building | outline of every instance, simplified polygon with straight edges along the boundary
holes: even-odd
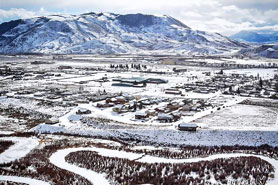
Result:
[[[91,114],[91,111],[89,109],[83,108],[79,108],[77,112],[75,113],[80,115],[83,114]]]
[[[115,104],[125,104],[127,102],[125,98],[126,97],[120,96],[113,98],[109,99],[111,98],[106,99],[106,104],[112,103]]]
[[[74,69],[70,66],[59,66],[58,69],[61,70]]]
[[[181,123],[178,125],[178,129],[182,131],[196,131],[198,126],[196,126],[198,125],[193,123],[191,124],[185,123]]]
[[[187,72],[187,69],[185,68],[173,68],[173,71],[177,73],[182,72]]]
[[[168,88],[170,89],[165,89],[165,94],[170,94],[177,95],[181,95],[182,93],[180,90],[176,89]]]
[[[168,80],[166,80],[159,78],[148,78],[138,77],[124,78],[118,77],[120,78],[116,78],[112,79],[112,81],[121,82],[121,84],[136,84],[134,85],[141,84],[151,83],[158,84],[163,84],[168,83]]]
[[[129,78],[116,78],[112,79],[112,81],[116,81],[124,83],[138,84],[142,84],[144,83],[146,79],[145,78],[137,77],[133,77]]]
[[[166,80],[158,78],[149,78],[144,81],[147,83],[162,84],[168,83],[168,80]]]
[[[178,62],[178,60],[173,58],[166,58],[162,60],[161,63],[161,64],[168,65],[176,65]]]
[[[159,113],[157,116],[157,119],[161,122],[167,122],[165,123],[169,122],[172,122],[173,120],[173,116],[170,114]]]
[[[114,106],[114,103],[97,103],[97,105],[95,105],[99,108],[103,108],[112,107]]]
[[[59,123],[59,120],[54,118],[51,118],[47,120],[44,122],[47,124],[49,124],[51,125]]]
[[[139,112],[135,114],[135,119],[144,119],[148,118],[148,114],[143,112]]]
[[[136,82],[132,83],[112,83],[112,86],[129,87],[140,87],[138,88],[146,87],[146,83],[143,84],[139,84]]]

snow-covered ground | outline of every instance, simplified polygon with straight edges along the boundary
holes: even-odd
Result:
[[[238,105],[231,106],[219,111],[217,111],[210,115],[200,118],[194,122],[204,128],[217,129],[243,130],[267,130],[278,131],[278,125],[276,124],[277,120],[277,112],[269,108],[260,106],[243,105],[237,104]]]
[[[21,107],[31,111],[36,111],[40,113],[49,115],[54,116],[60,116],[64,114],[66,110],[66,108],[62,107],[57,107],[59,106],[52,107],[41,105],[39,105],[39,102],[34,100],[31,100],[27,98],[18,99],[16,98],[8,98],[4,96],[0,96],[0,104],[2,108],[7,108],[11,107],[16,108],[21,108]]]
[[[147,65],[149,70],[166,72],[163,74],[141,73],[137,71],[113,72],[90,70],[82,70],[86,68],[100,68],[110,70],[111,61],[121,64],[133,63],[133,58],[118,57],[88,56],[75,56],[78,61],[56,60],[50,65],[45,64],[33,66],[25,61],[31,62],[35,59],[24,58],[24,62],[20,65],[15,63],[16,67],[21,67],[33,71],[40,70],[55,74],[61,74],[61,76],[48,76],[44,79],[40,80],[33,78],[36,74],[29,79],[16,81],[10,80],[5,77],[0,78],[1,82],[6,83],[5,89],[10,92],[6,95],[15,97],[0,96],[0,102],[1,108],[15,110],[22,110],[29,113],[39,113],[38,120],[45,115],[58,119],[59,123],[52,125],[43,123],[29,130],[44,135],[39,137],[47,138],[43,144],[39,146],[39,140],[35,138],[3,137],[2,140],[10,140],[15,143],[0,155],[0,164],[14,161],[25,156],[34,148],[40,150],[46,145],[56,141],[61,141],[65,140],[76,144],[84,142],[100,143],[115,148],[119,148],[125,145],[115,142],[116,140],[126,142],[131,140],[132,144],[137,143],[144,146],[127,147],[132,151],[145,150],[182,151],[172,146],[232,146],[236,145],[243,146],[258,146],[267,144],[272,147],[278,147],[278,125],[277,108],[237,104],[247,98],[236,96],[224,95],[220,92],[204,94],[181,91],[184,96],[178,95],[165,94],[165,89],[196,81],[203,81],[212,77],[206,76],[203,72],[218,72],[221,68],[211,68],[175,65],[161,65],[159,60],[149,61],[141,60],[136,62]],[[179,121],[173,123],[159,123],[155,116],[144,122],[138,121],[134,119],[136,112],[129,112],[120,114],[116,113],[110,108],[96,108],[98,102],[80,103],[87,94],[94,96],[96,92],[104,90],[110,93],[119,93],[128,94],[139,99],[145,97],[157,99],[161,98],[167,100],[154,105],[145,106],[140,112],[166,105],[173,101],[181,102],[186,99],[201,99],[212,105],[196,111],[194,115],[183,116]],[[183,159],[169,159],[147,155],[143,153],[135,153],[101,148],[92,147],[88,148],[70,148],[58,150],[50,158],[50,162],[59,167],[80,175],[86,178],[94,184],[110,184],[105,174],[98,173],[67,163],[64,158],[72,152],[85,151],[91,151],[96,152],[100,155],[108,157],[124,158],[133,161],[145,163],[184,163],[215,160],[213,159],[247,156],[254,156],[269,162],[275,167],[275,178],[267,183],[272,185],[277,184],[277,161],[267,157],[240,153],[234,154],[217,154],[205,158]],[[135,77],[154,78],[160,78],[168,80],[168,84],[149,84],[143,88],[121,87],[112,86],[112,78],[125,78]],[[21,117],[12,118],[4,113],[0,116],[1,134],[9,134],[14,131],[27,130],[22,123]],[[224,73],[237,73],[257,76],[257,72],[264,79],[271,78],[276,72],[272,69],[240,69],[236,70],[224,70]],[[0,176],[1,181],[9,181],[33,184],[42,184],[47,182],[22,177],[6,176]],[[178,123],[194,123],[200,126],[196,132],[184,132],[177,129]],[[55,100],[50,100],[46,97],[57,90],[71,94]],[[89,109],[92,113],[84,115],[77,115],[76,111],[81,108]],[[17,91],[27,90],[34,88],[34,93],[26,95],[18,95]],[[57,70],[61,65],[70,66],[83,69]],[[188,71],[177,74],[172,72],[175,67],[188,69]],[[222,60],[201,59],[196,62],[202,61],[221,64]],[[68,102],[78,103],[77,106],[65,107],[60,104]],[[106,76],[110,82],[99,83],[95,81]],[[68,134],[92,136],[83,138],[65,135]],[[52,60],[51,57],[43,56],[35,60]],[[259,63],[266,63],[263,61],[246,61],[246,64]],[[245,60],[235,59],[235,63],[245,64]],[[39,97],[33,95],[39,95],[44,93],[47,95]],[[28,114],[28,119],[32,120],[34,118]],[[234,59],[226,59],[232,63]],[[94,138],[106,138],[106,140]],[[84,80],[89,82],[83,84]],[[270,103],[274,101],[269,98]],[[12,132],[5,132],[10,129]],[[50,135],[55,132],[57,135]],[[58,134],[65,133],[63,136]],[[7,127],[8,129],[1,129]]]
[[[250,75],[257,76],[258,74],[264,79],[273,78],[276,73],[277,75],[277,71],[274,71],[277,69],[263,69],[259,68],[261,69],[247,69],[225,70],[225,74],[236,74],[234,73],[240,74],[244,74],[249,76]]]
[[[0,182],[3,181],[1,182],[5,181],[3,182],[7,181],[10,182],[23,183],[31,185],[49,185],[51,184],[41,180],[38,180],[26,177],[10,176],[8,176],[0,175]]]
[[[189,145],[214,146],[232,146],[236,145],[251,146],[258,146],[266,144],[272,146],[278,146],[278,134],[276,130],[271,131],[265,130],[231,130],[223,128],[224,129],[200,129],[196,132],[190,132],[178,131],[171,128],[162,128],[152,127],[132,129],[119,129],[115,130],[111,129],[100,129],[89,127],[81,123],[74,123],[67,127],[51,125],[40,125],[32,129],[36,132],[41,133],[60,133],[60,132],[72,134],[84,135],[89,136],[112,137],[122,139],[137,139],[146,142],[161,144]]]
[[[1,129],[0,134],[7,135],[14,133],[13,131],[2,131]]]
[[[5,163],[13,162],[13,161],[21,158],[27,155],[30,151],[36,147],[39,143],[38,139],[34,138],[16,137],[0,137],[0,141],[1,140],[11,141],[15,143],[2,153],[0,155],[0,164]]]

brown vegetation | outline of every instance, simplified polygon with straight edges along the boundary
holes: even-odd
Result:
[[[10,147],[10,146],[14,144],[12,141],[0,141],[0,154]]]
[[[211,161],[206,161],[194,163],[170,164],[153,164],[141,163],[124,159],[114,158],[101,156],[94,152],[86,151],[70,153],[66,158],[67,161],[76,165],[99,172],[106,173],[110,179],[113,179],[116,183],[123,184],[142,184],[146,183],[155,184],[213,184],[208,180],[213,177],[219,184],[221,182],[225,184],[228,183],[243,184],[257,184],[255,185],[265,184],[269,174],[274,171],[273,167],[267,162],[255,157],[244,157],[225,159],[219,159]],[[228,179],[229,175],[234,178]]]
[[[42,149],[36,149],[32,151],[25,157],[8,164],[0,164],[0,175],[12,175],[24,177],[28,177],[38,179],[56,184],[62,185],[75,184],[85,184],[83,185],[91,184],[89,181],[80,176],[70,172],[66,170],[61,169],[49,162],[49,157],[58,149],[69,147],[73,147],[77,145],[73,144],[68,144],[70,140],[61,140],[52,145],[47,146]],[[78,145],[82,146],[83,142]]]
[[[33,127],[45,122],[46,120],[50,118],[50,116],[45,114],[43,114],[34,110],[32,111],[26,109],[22,107],[16,108],[10,106],[7,108],[0,108],[0,114],[3,115],[7,116],[7,117],[20,120],[24,120],[27,127],[28,128],[33,128]]]

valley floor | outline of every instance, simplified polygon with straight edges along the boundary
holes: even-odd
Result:
[[[86,62],[76,58],[68,61],[52,59],[48,56],[40,57],[20,57],[14,61],[13,57],[2,57],[3,65],[0,70],[8,73],[0,77],[0,113],[0,183],[7,184],[192,184],[238,184],[271,185],[278,184],[278,102],[275,88],[277,68],[226,69],[222,75],[218,74],[221,68],[179,65],[162,65],[157,58],[148,56],[147,60],[129,58],[109,57],[109,61],[98,62],[99,57],[85,56]],[[137,82],[118,82],[119,79],[125,80],[160,79],[163,83],[153,83],[141,84]],[[179,126],[183,123],[197,124],[197,131],[180,131]],[[111,64],[122,66],[130,65],[128,69],[114,69]],[[140,64],[142,69],[129,69],[133,66]],[[266,61],[247,61],[254,64],[268,62]],[[264,87],[260,88],[259,79],[257,75],[261,77]],[[39,61],[43,64],[30,64],[35,60]],[[243,65],[244,61],[237,59],[238,64]],[[216,61],[217,63],[230,60],[224,59]],[[212,64],[211,59],[203,59]],[[177,68],[186,70],[175,72]],[[21,69],[24,74],[18,75]]]

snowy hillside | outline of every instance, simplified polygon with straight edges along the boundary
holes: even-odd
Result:
[[[242,31],[231,36],[229,37],[231,38],[240,41],[256,43],[271,43],[278,42],[278,33],[277,31],[269,30],[260,30],[256,31]]]
[[[225,53],[240,49],[245,45],[216,33],[210,33],[193,30],[181,22],[169,16],[158,16],[138,14],[131,14],[123,15],[108,13],[88,13],[79,15],[55,15],[21,20],[17,20],[0,24],[0,53],[82,53],[103,54],[126,53],[159,53],[200,54],[216,54]]]
[[[239,53],[248,56],[262,57],[271,58],[278,58],[278,45],[272,44],[265,44],[254,48],[244,49],[240,50]]]

